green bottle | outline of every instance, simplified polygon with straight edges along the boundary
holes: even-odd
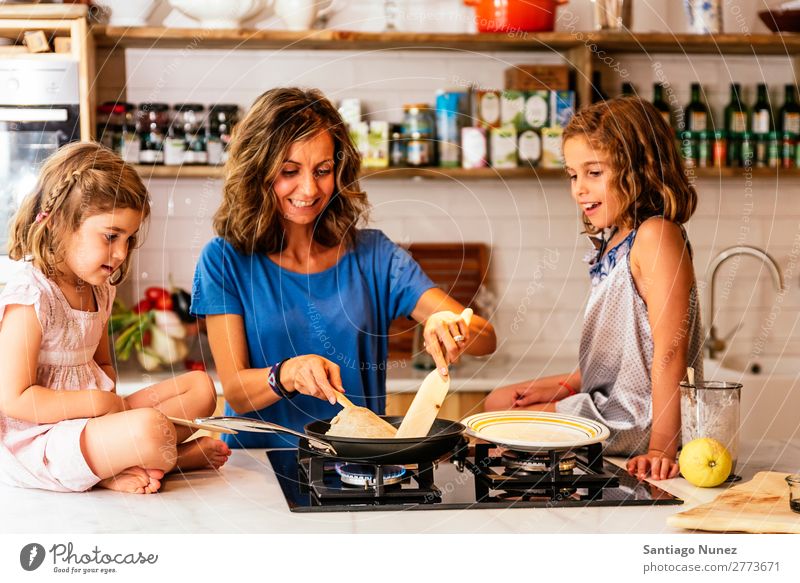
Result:
[[[725,109],[725,129],[728,135],[739,135],[747,131],[749,113],[746,105],[741,100],[741,87],[739,83],[732,83],[730,86],[730,101]]]
[[[664,100],[664,86],[657,82],[654,86],[653,106],[657,109],[668,125],[671,125],[671,110],[668,103]]]
[[[779,114],[780,131],[784,133],[789,133],[797,136],[800,132],[800,105],[797,100],[797,94],[795,85],[788,83],[785,87],[785,100]]]
[[[622,83],[621,94],[624,96],[635,96],[636,92],[634,87],[632,83],[628,82]]]
[[[757,94],[757,100],[753,106],[751,130],[753,134],[760,135],[767,134],[774,129],[774,123],[770,106],[767,85],[762,83],[758,85]]]
[[[691,85],[691,100],[685,109],[685,118],[683,123],[688,131],[695,132],[708,131],[711,127],[711,122],[709,109],[702,99],[701,94],[701,86],[698,82]]]

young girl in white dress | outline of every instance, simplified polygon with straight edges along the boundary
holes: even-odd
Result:
[[[90,142],[65,145],[44,163],[36,189],[22,204],[13,221],[8,255],[24,264],[0,294],[0,482],[14,486],[61,491],[84,491],[95,486],[132,493],[153,493],[159,489],[165,472],[223,465],[231,451],[220,440],[204,437],[186,442],[192,430],[174,426],[166,416],[193,417],[213,414],[216,397],[213,382],[204,372],[191,372],[152,386],[124,398],[116,394],[107,323],[115,295],[115,285],[125,278],[141,224],[150,214],[147,191],[134,169],[108,150]]]

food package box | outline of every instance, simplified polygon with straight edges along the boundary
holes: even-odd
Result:
[[[436,99],[436,132],[439,154],[439,167],[458,167],[460,163],[460,146],[459,141],[461,125],[468,101],[466,93],[458,91],[438,91]]]
[[[543,90],[526,92],[524,115],[524,119],[526,128],[538,129],[549,125],[549,110],[550,92]]]
[[[520,165],[536,166],[540,161],[542,154],[542,143],[541,136],[537,130],[530,129],[523,132],[519,135],[518,144],[518,156]]]
[[[389,125],[388,121],[373,121],[369,123],[368,144],[368,152],[364,160],[363,166],[370,168],[386,168],[389,164]]]
[[[526,91],[538,90],[559,91],[570,89],[570,70],[568,66],[562,65],[519,65],[505,70],[505,88]]]
[[[562,150],[562,142],[563,128],[559,127],[542,128],[541,133],[542,148],[541,167],[554,169],[563,168],[564,164]]]
[[[498,128],[492,128],[490,136],[490,152],[491,166],[495,168],[514,168],[518,166],[517,149],[517,132],[514,126],[509,125]]]
[[[339,111],[345,124],[352,126],[357,123],[361,122],[362,113],[361,100],[358,98],[345,98],[340,102]]]
[[[72,41],[71,37],[54,37],[54,53],[72,53]]]
[[[35,31],[24,31],[24,42],[27,48],[28,52],[35,53],[39,53],[50,52],[50,46],[44,31],[39,30]]]
[[[575,108],[575,93],[572,91],[553,91],[550,95],[550,127],[566,127],[574,114]]]
[[[501,118],[501,100],[500,91],[494,90],[480,90],[476,92],[477,98],[477,114],[478,124],[480,127],[491,128],[499,127]]]
[[[369,124],[366,122],[357,122],[353,124],[349,124],[349,133],[352,140],[363,160],[366,160],[369,156]]]
[[[524,112],[525,106],[525,96],[524,92],[513,90],[506,90],[501,95],[501,104],[500,108],[501,114],[501,126],[512,125],[519,131],[525,128]]]
[[[461,131],[462,163],[462,168],[481,168],[487,166],[487,147],[486,132],[485,128],[477,127],[463,127]]]

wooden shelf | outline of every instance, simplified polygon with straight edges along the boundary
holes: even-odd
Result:
[[[515,179],[564,178],[565,174],[563,169],[526,168],[525,167],[506,169],[482,168],[476,169],[425,167],[420,168],[404,167],[378,168],[363,169],[359,177],[372,180],[419,178],[457,180],[494,179],[503,180]],[[224,175],[223,167],[209,166],[163,166],[135,165],[136,170],[144,179],[183,178],[191,178],[200,179],[204,178],[221,179]]]
[[[800,55],[800,34],[763,34],[745,35],[735,34],[703,35],[699,34],[566,32],[504,34],[470,34],[386,32],[382,33],[333,30],[290,31],[245,29],[219,30],[196,28],[136,27],[128,28],[98,25],[91,27],[98,45],[105,48],[147,47],[182,48],[279,49],[374,50],[386,49],[492,51],[561,51],[585,47],[591,50],[593,46],[608,52],[647,53]]]
[[[117,27],[97,25],[92,27],[97,45],[106,48],[146,47],[151,48],[183,48],[190,46],[197,48],[364,50],[377,49],[439,50],[444,49],[476,51],[561,50],[578,47],[582,44],[571,33],[548,33],[526,34],[514,36],[507,34],[457,34],[447,33],[361,32],[325,29],[295,32],[280,30],[141,27]]]
[[[359,178],[374,180],[391,180],[415,178],[458,181],[463,180],[507,180],[522,179],[531,180],[548,179],[567,179],[564,169],[528,168],[523,167],[507,169],[482,168],[476,169],[430,167],[415,168],[408,167],[393,167],[378,169],[363,169]],[[224,175],[223,167],[207,166],[160,166],[136,165],[135,168],[144,179],[192,178],[197,179],[221,179]],[[800,169],[752,168],[748,175],[743,168],[696,168],[689,173],[697,178],[710,178],[731,179],[751,177],[756,178],[800,178]]]

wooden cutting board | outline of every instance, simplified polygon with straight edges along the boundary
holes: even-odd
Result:
[[[788,474],[773,472],[758,472],[751,481],[732,487],[721,494],[711,502],[668,517],[667,522],[670,526],[686,529],[719,532],[776,533],[800,533],[800,514],[791,511],[789,507],[789,489],[785,479]]]

